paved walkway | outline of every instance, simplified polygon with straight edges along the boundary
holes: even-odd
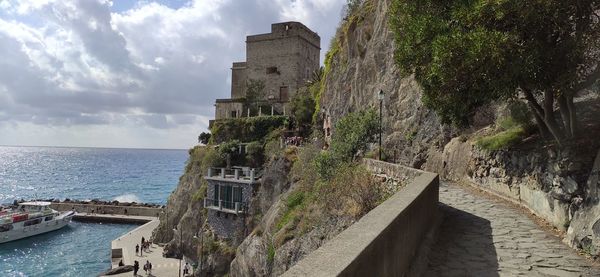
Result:
[[[592,267],[590,261],[576,254],[574,250],[562,243],[559,238],[543,230],[521,211],[500,201],[467,188],[452,184],[442,183],[440,187],[440,200],[445,217],[440,227],[438,241],[434,244],[429,257],[429,266],[426,276],[600,276],[600,270],[596,267]]]
[[[162,257],[163,248],[155,244],[153,244],[149,251],[144,253],[140,256],[135,254],[135,248],[136,244],[140,244],[142,236],[147,239],[151,237],[152,231],[157,227],[159,223],[158,219],[154,218],[152,221],[135,229],[120,237],[112,241],[112,249],[122,248],[124,264],[132,265],[135,259],[139,262],[140,268],[138,275],[143,276],[147,276],[143,270],[143,266],[147,260],[151,262],[153,266],[152,272],[152,276],[156,276],[160,277],[165,276],[178,276],[179,259],[168,258]],[[115,276],[133,276],[133,272],[123,273],[124,274],[112,275]]]

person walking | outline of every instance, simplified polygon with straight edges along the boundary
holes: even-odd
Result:
[[[133,273],[134,271],[134,276],[138,276],[137,273],[139,269],[139,264],[137,260],[134,261],[134,267],[133,265],[134,270]]]
[[[138,256],[138,254],[140,251],[139,252],[140,248],[139,245],[136,244],[135,248],[136,256]]]
[[[189,272],[189,265],[186,261],[186,263],[183,270],[183,276],[188,276]]]
[[[151,262],[150,264],[149,260],[147,260],[145,265],[144,266],[144,270],[148,271],[146,273],[147,275],[151,275]]]

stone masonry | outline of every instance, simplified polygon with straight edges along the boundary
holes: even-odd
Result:
[[[246,214],[250,207],[242,213],[236,214],[228,210],[218,211],[214,209],[207,209],[208,215],[208,223],[216,234],[220,237],[234,239],[235,241],[243,239],[246,225],[245,219],[247,214]],[[257,185],[258,184],[250,184],[238,182],[234,180],[225,180],[221,181],[215,180],[208,180],[207,196],[213,196],[216,185],[223,186],[233,186],[240,187],[242,192],[242,203],[250,204]]]
[[[263,101],[275,108],[277,113],[283,113],[283,109],[297,90],[309,80],[313,72],[320,67],[320,37],[300,22],[284,22],[272,24],[270,33],[247,36],[246,41],[246,62],[234,62],[232,66],[231,99],[216,99],[215,120],[248,116],[243,104],[247,85],[251,80],[264,82]],[[271,110],[262,113],[270,114]]]
[[[428,270],[424,276],[600,276],[600,270],[589,261],[561,242],[559,238],[552,234],[539,228],[529,217],[513,207],[469,188],[443,182],[440,186],[440,199],[445,218],[439,230],[439,236],[430,253]]]

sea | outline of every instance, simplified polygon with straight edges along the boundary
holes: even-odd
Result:
[[[183,171],[188,155],[188,150],[119,149],[103,148],[29,147],[16,147],[0,146],[0,203],[9,204],[15,200],[28,199],[116,200],[126,202],[165,204],[170,193],[174,190]],[[127,224],[102,224],[73,222],[61,230],[5,244],[0,244],[0,276],[95,276],[110,268],[110,242],[138,226]]]

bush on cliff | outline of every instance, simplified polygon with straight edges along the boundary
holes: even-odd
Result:
[[[330,146],[329,151],[321,154],[315,161],[319,175],[326,180],[331,178],[335,168],[340,164],[354,161],[356,155],[360,152],[365,152],[369,144],[374,142],[379,132],[379,119],[377,114],[374,109],[369,109],[364,111],[349,113],[338,121],[335,125],[335,131],[333,134]]]
[[[239,139],[241,142],[264,141],[265,137],[272,131],[288,125],[289,119],[287,116],[258,116],[260,117],[238,118],[215,120],[211,129],[211,142],[215,144],[219,144],[223,142]]]

